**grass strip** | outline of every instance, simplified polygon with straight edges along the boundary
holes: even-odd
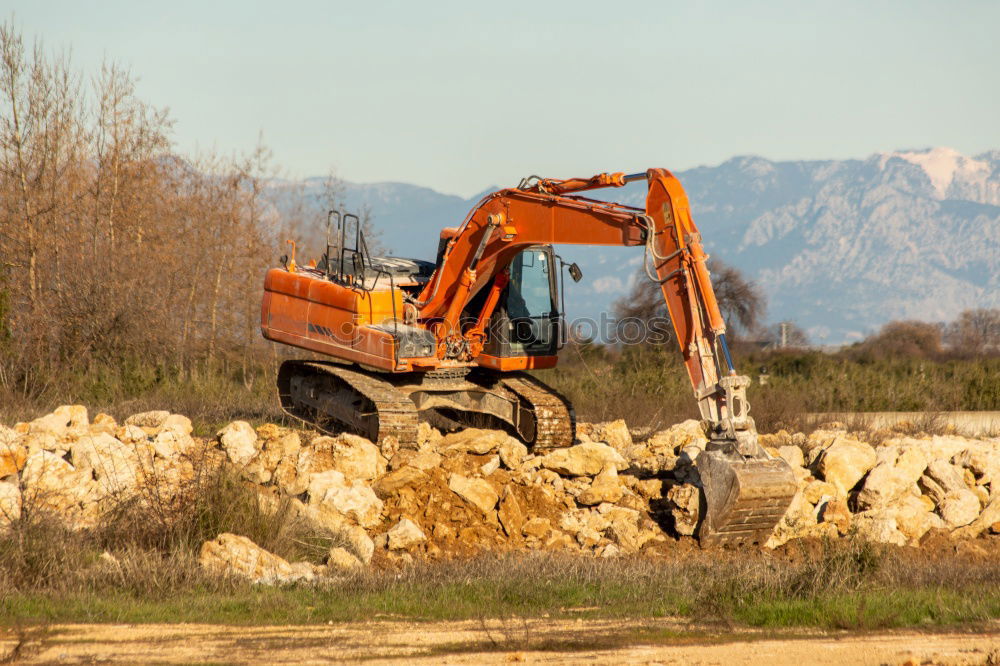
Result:
[[[359,589],[355,586],[263,588],[243,587],[228,591],[191,589],[157,598],[120,591],[7,594],[0,602],[0,622],[8,626],[17,623],[137,623],[304,624],[332,622],[355,622],[381,618],[427,621],[512,617],[535,618],[633,618],[684,617],[700,621],[720,621],[761,628],[879,629],[954,625],[985,622],[1000,617],[1000,589],[949,589],[928,586],[909,589],[844,591],[798,598],[773,594],[711,599],[687,594],[666,593],[649,587],[632,587],[614,579],[604,583],[529,580],[504,582],[481,579],[446,583],[409,583],[386,589]]]

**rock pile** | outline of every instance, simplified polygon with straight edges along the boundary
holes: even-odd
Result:
[[[140,492],[155,492],[157,501],[170,502],[182,493],[198,469],[221,462],[221,456],[191,436],[192,428],[189,418],[164,411],[135,414],[120,425],[110,416],[100,413],[90,422],[85,406],[62,406],[52,413],[28,423],[19,423],[10,428],[0,425],[0,528],[20,518],[23,507],[30,506],[37,512],[49,512],[75,528],[90,528],[97,525],[103,511],[109,504]]]
[[[956,436],[888,436],[877,447],[851,436],[842,429],[820,429],[808,435],[782,433],[762,436],[762,441],[793,466],[801,487],[771,540],[772,547],[798,537],[847,535],[851,531],[868,540],[901,545],[917,545],[930,530],[947,531],[953,538],[973,538],[986,531],[1000,533],[1000,438],[977,440]]]
[[[228,424],[213,438],[193,438],[190,420],[164,411],[131,415],[122,425],[103,413],[90,421],[85,407],[67,406],[34,421],[0,429],[0,528],[18,519],[23,505],[53,512],[73,528],[94,528],[111,501],[152,490],[162,502],[181,496],[194,476],[224,464],[233,467],[257,491],[261,502],[290,504],[293,514],[342,537],[323,570],[306,563],[290,563],[260,549],[243,536],[224,534],[204,544],[200,559],[206,568],[270,582],[313,578],[320,573],[427,557],[463,556],[483,550],[541,549],[578,551],[604,557],[669,549],[695,530],[698,520],[700,479],[693,463],[707,442],[699,422],[687,421],[639,441],[622,421],[578,426],[579,443],[569,448],[535,453],[504,432],[472,429],[444,434],[422,423],[415,447],[406,449],[390,438],[378,445],[355,435],[326,436],[267,424],[255,429],[242,420]],[[774,548],[794,538],[856,535],[879,542],[916,546],[930,530],[965,539],[1000,530],[1000,440],[941,436],[888,436],[875,447],[840,428],[830,427],[809,434],[781,432],[760,437],[769,454],[787,460],[798,478],[799,491],[768,544]]]

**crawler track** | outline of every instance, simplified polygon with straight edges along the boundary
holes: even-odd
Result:
[[[380,442],[387,437],[394,437],[401,442],[416,442],[418,419],[416,408],[409,398],[393,384],[377,375],[341,365],[315,362],[289,361],[282,364],[278,379],[278,386],[282,407],[287,413],[329,433],[349,429],[375,442]]]
[[[450,406],[449,417],[457,425],[467,427],[481,425],[485,418],[501,423],[534,448],[540,450],[571,446],[575,438],[575,414],[569,402],[557,392],[527,374],[498,375],[484,372],[450,374],[440,373],[421,375],[386,375],[340,364],[304,361],[287,361],[280,368],[278,378],[278,391],[283,409],[289,414],[321,430],[332,433],[348,430],[380,443],[385,437],[394,437],[402,444],[415,443],[419,419],[436,423],[434,410],[425,407]]]
[[[529,412],[534,421],[534,437],[525,437],[537,450],[571,446],[575,439],[575,413],[570,402],[555,390],[536,379],[524,373],[518,373],[504,377],[500,382],[503,386],[519,396],[522,409]]]

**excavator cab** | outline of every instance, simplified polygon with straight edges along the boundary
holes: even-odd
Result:
[[[508,268],[510,279],[490,320],[487,342],[483,349],[487,354],[501,358],[533,356],[551,356],[556,354],[560,345],[562,316],[559,306],[558,260],[550,246],[540,245],[526,249],[515,255]]]

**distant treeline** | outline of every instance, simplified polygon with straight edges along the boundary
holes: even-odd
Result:
[[[764,348],[758,340],[743,339],[734,346],[737,369],[754,380],[748,395],[759,428],[765,432],[781,428],[808,428],[803,415],[818,412],[1000,410],[1000,310],[969,310],[947,325],[908,321],[890,322],[862,341],[833,352],[820,351],[796,344],[779,349],[771,337]],[[675,342],[658,345],[636,345],[617,348],[594,344],[572,345],[562,351],[559,368],[538,374],[573,400],[581,420],[600,421],[625,417],[634,426],[658,428],[685,418],[698,418],[691,388]]]

